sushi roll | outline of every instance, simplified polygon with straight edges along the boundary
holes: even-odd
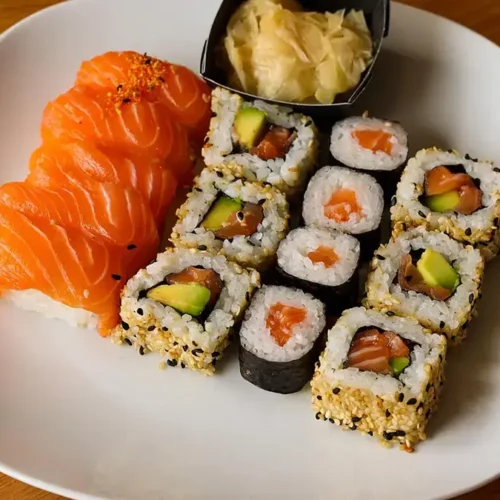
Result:
[[[372,176],[341,167],[326,166],[322,168],[313,176],[308,185],[304,198],[302,214],[305,224],[348,233],[357,237],[361,244],[361,255],[363,259],[369,258],[380,242],[380,227],[384,205],[383,190]]]
[[[358,307],[346,311],[328,333],[327,347],[321,355],[312,380],[313,409],[318,420],[327,420],[345,429],[356,430],[375,437],[386,446],[399,442],[402,449],[411,452],[416,444],[426,438],[425,429],[430,416],[436,409],[442,383],[446,352],[446,339],[425,329],[414,320],[388,316],[379,312]]]
[[[243,266],[249,266],[262,269],[270,265],[275,259],[275,254],[280,241],[284,238],[288,229],[289,210],[285,195],[274,188],[237,178],[228,172],[205,168],[194,182],[194,186],[186,201],[177,211],[178,221],[173,229],[171,240],[175,246],[195,248],[220,252]]]
[[[212,110],[213,116],[202,152],[205,162],[209,166],[224,166],[237,175],[242,176],[249,180],[269,183],[287,194],[291,194],[303,191],[308,178],[316,162],[318,150],[318,132],[312,120],[287,108],[275,106],[261,101],[246,102],[239,96],[221,88],[216,88],[212,94]]]
[[[330,151],[334,159],[345,166],[370,173],[381,184],[387,200],[394,192],[408,154],[408,144],[407,133],[399,123],[364,116],[362,117],[350,117],[338,122],[333,126],[330,145]]]
[[[360,245],[358,240],[350,235],[337,231],[314,227],[304,227],[292,230],[280,244],[277,254],[277,270],[278,278],[285,284],[298,287],[310,293],[323,302],[330,314],[340,314],[343,310],[355,305],[358,297],[358,268],[360,252]]]
[[[366,284],[365,306],[377,309],[385,313],[413,317],[425,327],[430,329],[434,332],[444,334],[453,345],[461,342],[465,336],[467,327],[475,312],[476,303],[481,294],[481,286],[484,270],[484,261],[479,250],[464,245],[439,232],[429,232],[422,228],[417,228],[399,234],[386,245],[379,248],[374,256]]]
[[[319,354],[322,333],[326,325],[324,306],[319,300],[301,290],[279,286],[264,286],[255,296],[245,316],[240,332],[240,371],[243,378],[264,390],[286,394],[300,391],[311,378],[314,370],[314,364]]]
[[[493,258],[498,252],[500,245],[500,236],[498,228],[500,213],[500,169],[494,167],[491,163],[478,161],[467,155],[463,156],[452,150],[445,151],[433,148],[419,151],[409,162],[402,175],[391,210],[391,218],[394,232],[404,231],[408,227],[420,226],[441,231],[462,242],[471,244],[479,248],[487,260]]]
[[[129,280],[122,292],[120,315],[122,322],[112,335],[115,343],[126,343],[135,347],[141,355],[151,350],[167,358],[167,365],[185,367],[207,374],[212,374],[218,361],[229,342],[230,334],[250,300],[254,289],[260,285],[260,276],[255,270],[243,270],[237,263],[228,262],[224,256],[193,250],[171,248],[158,256],[156,260]]]

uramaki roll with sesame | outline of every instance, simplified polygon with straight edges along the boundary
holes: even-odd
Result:
[[[253,270],[246,270],[222,256],[192,249],[169,249],[158,255],[156,260],[129,280],[122,292],[120,316],[123,323],[113,332],[113,340],[117,343],[126,343],[135,347],[141,355],[150,351],[158,353],[165,358],[168,365],[185,367],[211,375],[229,341],[230,334],[242,315],[251,298],[254,289],[260,285],[260,274]]]
[[[458,344],[464,339],[469,324],[475,313],[476,303],[480,297],[484,270],[484,260],[479,250],[469,245],[464,245],[437,231],[427,231],[423,228],[415,228],[409,231],[400,233],[386,245],[382,245],[376,252],[372,261],[366,283],[366,297],[363,304],[389,314],[413,317],[425,327],[446,336],[451,344]]]
[[[289,207],[285,195],[275,188],[238,178],[231,173],[209,168],[205,168],[194,182],[194,186],[186,201],[177,211],[178,220],[171,235],[171,241],[176,246],[219,252],[242,265],[260,269],[268,267],[275,259],[275,254],[280,241],[284,238],[288,229]]]
[[[500,169],[494,167],[492,163],[479,161],[467,155],[463,156],[452,150],[445,151],[435,148],[418,151],[414,158],[410,159],[399,182],[391,211],[393,232],[397,233],[411,227],[422,226],[432,230],[438,230],[461,242],[471,244],[480,249],[485,258],[489,260],[497,254],[500,246],[500,236],[498,224],[500,213]]]
[[[327,346],[319,359],[312,382],[313,408],[317,419],[327,420],[346,429],[355,430],[377,437],[382,444],[400,443],[402,449],[411,452],[416,444],[426,438],[425,429],[430,416],[436,409],[442,383],[446,351],[446,339],[425,329],[414,320],[392,316],[359,307],[345,311],[333,328],[329,330]]]

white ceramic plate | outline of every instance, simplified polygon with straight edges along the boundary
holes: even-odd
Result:
[[[482,311],[465,345],[452,352],[441,410],[430,425],[429,439],[413,454],[383,449],[373,440],[315,420],[307,391],[286,397],[261,391],[241,379],[234,354],[219,375],[211,378],[178,369],[157,370],[157,357],[137,355],[132,349],[116,347],[91,332],[74,331],[62,324],[0,304],[0,470],[25,481],[71,497],[147,500],[168,499],[246,500],[255,499],[428,499],[448,496],[474,487],[500,474],[500,311],[496,289],[500,270],[498,261],[488,268]],[[218,0],[87,0],[77,0],[55,7],[23,22],[0,38],[0,182],[24,177],[30,151],[37,145],[40,115],[46,101],[70,86],[80,61],[106,50],[130,48],[145,51],[197,68],[201,47],[218,6]],[[413,149],[433,145],[456,147],[475,156],[499,160],[498,135],[499,127],[500,49],[477,35],[438,17],[395,4],[392,13],[392,31],[361,109],[368,106],[374,113],[401,120],[409,131]]]

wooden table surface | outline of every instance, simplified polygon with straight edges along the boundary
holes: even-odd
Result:
[[[403,3],[415,6],[436,13],[460,23],[476,31],[500,45],[500,0],[399,0]],[[62,0],[0,0],[0,32],[25,17],[47,6],[58,3]],[[0,500],[61,500],[63,497],[42,491],[15,480],[7,476],[0,474]],[[500,499],[500,478],[492,483],[480,489],[457,498],[456,500],[489,500]]]

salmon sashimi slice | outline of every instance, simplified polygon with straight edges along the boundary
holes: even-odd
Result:
[[[43,141],[60,140],[70,140],[90,141],[107,150],[137,154],[139,153],[149,157],[159,159],[163,165],[174,173],[179,181],[184,182],[192,177],[194,159],[185,129],[168,113],[162,105],[144,100],[125,103],[117,110],[105,92],[95,93],[83,87],[75,87],[48,103],[43,113],[41,131]]]
[[[264,214],[262,206],[254,203],[246,203],[241,210],[232,213],[224,223],[222,227],[215,232],[215,234],[218,238],[225,239],[233,238],[236,236],[250,236],[258,231],[258,226],[263,222]]]
[[[339,223],[346,222],[354,218],[358,220],[362,217],[362,209],[358,202],[357,197],[355,192],[349,189],[344,188],[340,188],[332,194],[329,200],[324,206],[324,213],[325,217],[332,219]]]
[[[437,166],[425,174],[424,186],[426,195],[431,196],[442,194],[455,190],[459,190],[463,185],[475,185],[472,179],[467,173],[452,173],[449,169],[444,166]]]
[[[286,128],[277,126],[273,126],[265,135],[261,142],[255,147],[250,149],[250,153],[255,155],[265,161],[271,160],[279,158],[284,158],[288,152],[296,136],[292,131]]]
[[[167,280],[167,284],[173,284],[182,283],[180,284],[197,283],[209,289],[211,293],[210,300],[210,305],[215,305],[222,290],[224,285],[220,277],[214,270],[191,266],[178,273],[168,275]]]
[[[0,292],[15,290],[36,290],[72,308],[87,310],[99,317],[98,328],[101,335],[105,336],[118,324],[120,292],[125,283],[122,253],[118,248],[108,246],[78,229],[66,229],[50,222],[34,221],[13,209],[0,204]]]
[[[124,249],[124,260],[127,264],[128,278],[151,261],[158,251],[159,241],[157,227],[148,205],[141,195],[134,188],[127,188],[114,184],[89,181],[84,185],[72,183],[54,188],[38,187],[26,182],[11,182],[0,186],[0,203],[22,213],[33,220],[57,224],[65,228],[81,229],[105,243]]]
[[[52,141],[45,144],[33,152],[30,161],[30,172],[26,181],[38,186],[56,188],[71,182],[86,182],[90,179],[100,182],[119,184],[137,189],[148,203],[158,227],[162,228],[166,212],[174,197],[177,187],[177,182],[172,172],[161,167],[158,160],[148,158],[144,155],[101,150],[91,143],[79,141],[67,142]]]
[[[293,329],[297,324],[303,323],[307,316],[306,308],[302,307],[289,306],[279,302],[270,307],[266,319],[266,326],[270,331],[270,333],[276,343],[281,347],[282,347],[289,341],[293,334]]]
[[[199,145],[207,133],[211,115],[210,104],[210,89],[206,83],[186,67],[173,64],[147,55],[131,51],[107,52],[82,63],[77,75],[76,84],[95,88],[116,89],[119,98],[143,98],[163,104],[181,124],[188,128],[190,137]]]
[[[334,265],[339,261],[339,257],[335,251],[329,247],[322,245],[307,254],[307,256],[314,264],[321,263],[327,268],[330,268]]]
[[[388,346],[390,350],[390,358],[408,358],[410,354],[410,350],[400,336],[395,333],[390,331],[385,331],[384,335],[388,343]]]
[[[393,135],[382,130],[359,129],[352,132],[351,134],[358,142],[361,147],[368,149],[374,152],[382,152],[388,155],[392,155],[393,145]]]
[[[474,185],[463,185],[459,191],[460,200],[458,204],[454,209],[455,211],[464,215],[469,215],[473,213],[482,207],[482,191]]]
[[[399,270],[398,271],[398,283],[403,290],[416,292],[425,294],[435,300],[440,301],[444,301],[451,297],[454,291],[440,286],[430,286],[424,282],[422,275],[413,263],[412,258],[410,254],[407,254],[402,257]]]

